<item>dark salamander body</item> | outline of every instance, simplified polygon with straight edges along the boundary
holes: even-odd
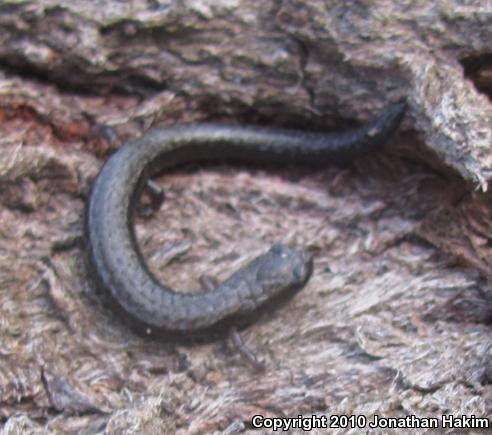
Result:
[[[379,147],[397,127],[405,111],[406,103],[401,101],[387,106],[373,122],[352,131],[336,134],[329,134],[273,129],[205,124],[195,124],[153,129],[140,138],[126,143],[108,159],[94,182],[86,210],[86,235],[91,271],[99,286],[103,288],[123,311],[138,323],[150,329],[178,333],[196,333],[222,323],[234,324],[237,320],[250,315],[270,301],[292,294],[301,289],[308,280],[312,271],[311,257],[303,251],[276,244],[267,252],[236,272],[213,290],[197,294],[179,293],[159,282],[149,271],[137,245],[132,222],[132,216],[141,191],[149,177],[168,168],[193,161],[212,160],[314,164],[335,162],[348,159]]]

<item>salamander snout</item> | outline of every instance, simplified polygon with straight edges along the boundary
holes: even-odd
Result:
[[[257,278],[263,282],[264,286],[268,287],[271,292],[280,292],[284,290],[300,288],[307,282],[311,275],[313,268],[312,256],[304,250],[294,249],[285,245],[277,244],[272,246],[268,252],[264,255],[262,265],[258,271]]]

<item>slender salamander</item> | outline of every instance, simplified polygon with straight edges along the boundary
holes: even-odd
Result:
[[[85,227],[91,274],[121,310],[137,323],[147,329],[186,334],[199,332],[218,325],[235,325],[272,301],[279,302],[302,288],[312,274],[312,259],[306,252],[281,245],[275,245],[213,289],[200,293],[179,293],[159,282],[148,269],[137,244],[132,220],[142,189],[148,188],[147,183],[150,177],[168,168],[194,161],[215,160],[250,162],[271,162],[316,165],[345,160],[379,147],[398,126],[406,108],[406,102],[402,100],[386,107],[376,119],[362,127],[344,133],[318,133],[290,130],[208,124],[194,124],[152,129],[140,138],[128,141],[107,160],[93,184],[87,205]]]

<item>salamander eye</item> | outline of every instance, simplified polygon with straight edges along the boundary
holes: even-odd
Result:
[[[275,244],[270,248],[270,252],[273,254],[281,256],[283,258],[285,258],[286,254],[286,247],[283,245],[279,244]]]

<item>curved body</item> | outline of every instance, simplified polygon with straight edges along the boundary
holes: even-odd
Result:
[[[328,134],[255,127],[241,127],[210,124],[191,124],[151,130],[142,137],[128,142],[109,158],[93,184],[86,211],[86,234],[90,264],[98,284],[107,292],[120,308],[138,323],[154,329],[180,333],[195,332],[212,327],[220,322],[231,322],[255,312],[269,301],[293,293],[303,287],[309,278],[312,270],[311,257],[304,252],[277,245],[238,271],[216,288],[205,293],[193,294],[180,293],[160,283],[149,271],[140,253],[134,234],[132,215],[143,185],[149,177],[168,168],[195,160],[236,160],[240,161],[315,164],[344,160],[376,148],[396,129],[404,113],[406,104],[402,101],[387,107],[373,122],[352,131],[338,134]]]

